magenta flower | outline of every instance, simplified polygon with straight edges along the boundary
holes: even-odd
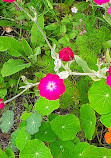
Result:
[[[47,77],[45,77],[40,80],[40,84],[38,85],[38,89],[40,90],[39,94],[40,92],[40,96],[44,97],[49,100],[57,100],[61,94],[63,94],[65,92],[66,88],[64,84],[64,83],[63,79],[60,79],[58,75],[56,75],[48,73],[46,76]]]
[[[68,47],[67,47],[63,48],[63,49],[59,51],[59,59],[61,59],[63,61],[69,61],[73,59],[74,57],[74,55],[72,49]]]
[[[108,7],[107,13],[110,14],[111,14],[111,6],[109,9]]]
[[[16,0],[2,0],[2,1],[11,3],[15,1]]]
[[[109,76],[107,76],[106,83],[108,85],[111,87],[111,66],[110,66],[108,71],[107,71],[109,74]]]
[[[3,109],[5,105],[4,106],[3,99],[0,99],[0,109]]]
[[[107,3],[111,0],[94,0],[95,3],[99,5],[101,5],[105,3]]]

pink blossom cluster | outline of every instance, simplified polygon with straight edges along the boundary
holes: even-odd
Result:
[[[110,0],[94,0],[95,3],[99,5],[106,4],[104,3],[109,3]],[[111,6],[109,9],[108,7],[107,13],[110,14],[111,14]]]
[[[84,30],[80,32],[79,35],[83,35],[84,33],[88,33],[86,32],[88,31]]]

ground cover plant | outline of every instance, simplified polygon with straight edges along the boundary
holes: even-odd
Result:
[[[0,158],[71,158],[111,158],[111,71],[111,59],[110,55],[111,43],[111,0],[81,0],[77,1],[71,0],[32,0],[28,1],[22,0],[1,0],[0,5],[1,12],[0,19],[0,74],[0,146]]]

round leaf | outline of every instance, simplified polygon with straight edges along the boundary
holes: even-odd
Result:
[[[51,144],[50,146],[52,154],[54,157],[55,158],[72,158],[73,157],[74,147],[73,143],[70,141],[66,141],[58,140],[52,143]]]
[[[47,98],[40,97],[38,101],[36,102],[35,107],[38,112],[39,110],[39,112],[42,116],[47,115],[48,115],[56,109],[60,108],[59,107],[59,100],[52,101],[45,99]]]
[[[51,127],[52,129],[59,138],[64,141],[67,140],[71,140],[75,137],[77,133],[80,129],[80,126],[78,118],[74,115],[72,114],[68,115],[62,116],[57,116],[56,118],[51,121]]]
[[[44,143],[39,140],[35,139],[36,140],[31,140],[27,142],[24,148],[20,153],[20,158],[52,158],[52,156],[49,149],[44,145]]]
[[[40,114],[36,113],[33,113],[30,117],[26,119],[26,128],[25,126],[26,132],[27,132],[32,135],[33,135],[39,131],[39,128],[41,125],[42,118]]]
[[[81,126],[83,129],[85,133],[86,139],[87,137],[90,141],[91,140],[95,130],[96,118],[94,110],[90,107],[90,105],[85,104],[81,106],[80,113],[80,120]]]
[[[101,119],[102,124],[108,128],[111,127],[111,113],[107,114],[105,114],[101,116],[100,121]]]
[[[9,158],[15,158],[15,156],[12,150],[8,148],[5,148],[5,152]]]
[[[91,146],[89,144],[85,142],[80,142],[82,143],[78,143],[74,148],[74,158],[83,158],[82,154],[83,155],[84,148],[85,149],[89,147]]]
[[[42,141],[51,142],[55,141],[55,140],[57,137],[53,131],[50,126],[50,123],[48,122],[43,122],[39,130],[40,131],[35,134],[35,138],[36,138]]]
[[[22,128],[19,132],[16,139],[16,145],[19,150],[22,150],[27,142],[29,142],[27,141],[31,139],[31,138],[30,134],[26,133],[24,130],[24,128]]]
[[[101,81],[94,82],[92,86],[89,91],[89,100],[91,105],[94,110],[100,114],[106,114],[111,112],[111,88],[106,84],[106,80],[104,79],[99,80]]]
[[[5,152],[2,151],[0,147],[0,158],[8,158],[8,157]]]

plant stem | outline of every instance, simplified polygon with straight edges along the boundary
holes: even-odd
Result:
[[[96,76],[96,73],[84,73],[74,72],[70,72],[70,75],[81,75],[79,76],[83,75],[86,76],[84,75],[92,76]]]
[[[22,94],[27,90],[30,88],[31,88],[38,85],[40,83],[36,83],[31,85],[29,86],[31,87],[27,87],[22,91],[18,94],[10,99],[7,100],[3,103],[5,104],[9,102],[10,102],[18,97]]]

